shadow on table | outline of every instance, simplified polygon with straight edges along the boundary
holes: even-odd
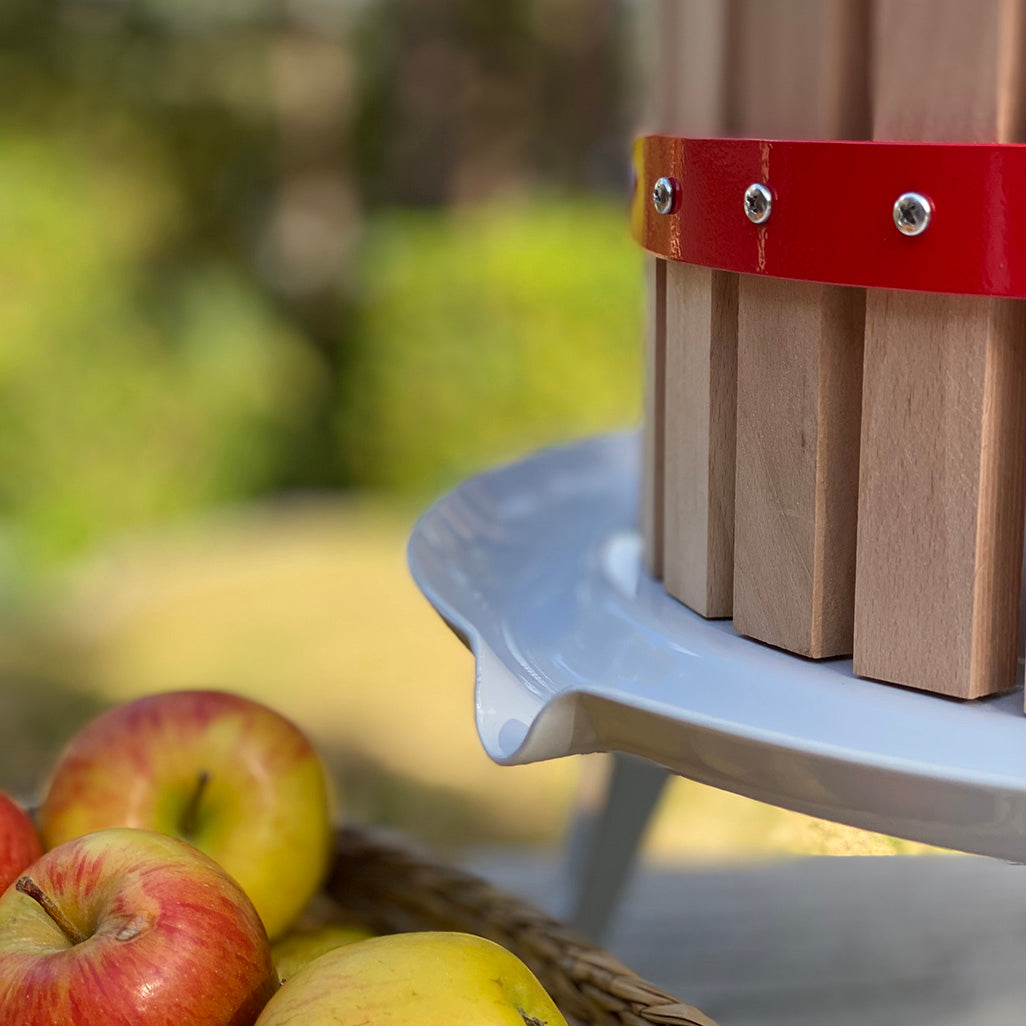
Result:
[[[348,748],[344,750],[328,746],[320,749],[338,789],[342,816],[356,822],[394,828],[439,854],[450,854],[469,847],[499,845],[522,847],[553,846],[551,823],[544,817],[534,821],[515,818],[505,814],[502,808],[473,794],[425,782],[412,776],[391,770],[373,758]]]

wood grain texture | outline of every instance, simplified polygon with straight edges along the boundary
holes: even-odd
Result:
[[[668,592],[705,617],[728,617],[732,612],[734,465],[736,370],[736,276],[679,263],[667,263],[665,450],[664,455],[664,582]],[[673,0],[663,4],[663,43],[673,55],[667,63],[664,130],[675,134],[722,135],[726,98],[726,57],[728,10],[727,0],[694,0],[686,5]]]
[[[642,471],[641,526],[644,562],[647,570],[655,579],[663,576],[664,550],[664,486],[666,363],[666,261],[650,256],[646,258],[646,327],[644,361],[645,384],[642,438]]]
[[[666,533],[665,586],[670,593],[706,617],[729,617],[732,609],[734,520],[736,396],[737,274],[672,263],[668,267],[666,299],[667,323],[674,326],[671,344],[667,352],[666,382],[673,406],[666,411],[672,430],[666,446],[665,488],[667,516],[674,517]]]
[[[794,652],[817,657],[846,651],[851,643],[853,607],[864,293],[859,290],[745,277],[739,292],[739,339],[747,340],[738,353],[738,500],[736,506],[735,625],[739,631]]]
[[[870,7],[864,0],[731,0],[728,30],[729,87],[726,104],[727,130],[735,136],[756,134],[766,138],[793,138],[856,139],[869,137],[870,94],[868,82]]]
[[[1021,303],[974,297],[946,297],[874,291],[867,301],[854,656],[855,673],[967,699],[1008,689],[1015,685],[1022,548],[1026,410],[1026,324]],[[907,0],[881,0],[876,10],[875,136],[955,141],[1017,141],[1022,109],[1017,53],[1022,29],[1020,4],[997,0],[967,5],[956,0],[935,0],[924,23],[921,5]],[[900,41],[914,30],[926,36],[913,55]]]
[[[726,64],[730,10],[728,0],[656,0],[654,6],[658,12],[658,61],[662,72],[657,85],[658,132],[706,136],[722,134],[727,100],[727,78],[729,73]]]
[[[741,276],[738,293],[738,399],[734,589],[734,626],[739,632],[796,653],[817,658],[849,653],[852,646],[861,371],[864,294],[854,290]],[[728,113],[732,130],[741,135],[808,138],[859,138],[868,134],[865,76],[867,41],[866,5],[855,0],[826,0],[815,4],[799,0],[735,0],[731,25],[731,65],[737,78]],[[758,230],[773,233],[773,218]],[[778,203],[795,202],[795,197],[780,196]],[[766,178],[772,188],[772,165]]]
[[[642,448],[640,518],[643,560],[646,570],[657,579],[663,576],[664,542],[664,456],[666,388],[665,379],[665,298],[666,262],[646,254],[645,273],[644,385],[642,408]],[[679,14],[675,0],[659,0],[645,7],[639,20],[639,47],[642,94],[637,134],[660,133],[672,122],[678,74],[677,64],[667,32]]]

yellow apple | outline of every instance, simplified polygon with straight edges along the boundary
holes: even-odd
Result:
[[[301,968],[320,956],[338,947],[371,938],[375,934],[363,927],[326,924],[321,926],[294,929],[272,945],[272,955],[280,981],[292,978]]]
[[[451,932],[400,933],[369,939],[335,949],[307,964],[270,999],[255,1026],[406,1026],[414,1022],[418,1026],[566,1026],[565,1019],[537,979],[517,957],[500,945],[473,935]]]

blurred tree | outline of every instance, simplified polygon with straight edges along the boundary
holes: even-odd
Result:
[[[118,151],[127,143],[150,167],[135,166],[138,177],[159,177],[174,196],[175,214],[152,239],[132,280],[133,300],[172,345],[183,299],[204,269],[229,268],[307,348],[322,372],[308,377],[308,393],[265,441],[273,455],[245,492],[296,486],[328,486],[342,483],[335,440],[330,429],[348,336],[347,260],[360,228],[359,205],[350,192],[346,154],[349,57],[342,33],[285,16],[283,4],[249,0],[211,5],[174,0],[27,0],[4,9],[0,47],[0,83],[17,101],[0,113],[0,126],[72,145],[102,161],[118,161]]]
[[[373,203],[430,205],[495,198],[529,185],[619,192],[625,189],[628,163],[625,149],[632,118],[633,103],[629,7],[621,0],[380,0],[366,5],[354,31],[361,64],[354,136],[355,162],[362,195]]]
[[[403,459],[378,469],[374,461],[411,448],[358,430],[352,409],[371,410],[366,425],[394,422],[381,404],[402,402],[395,381],[416,385],[416,350],[381,345],[373,261],[399,259],[406,268],[439,258],[470,268],[481,254],[477,238],[434,221],[436,242],[418,230],[392,249],[381,245],[403,220],[375,228],[381,207],[495,201],[493,223],[502,231],[515,226],[521,207],[502,209],[513,192],[588,188],[623,192],[630,103],[627,0],[46,0],[3,0],[0,11],[0,325],[0,517],[53,555],[80,547],[109,530],[226,500],[285,489],[401,482]],[[545,234],[544,214],[524,217],[539,242],[517,241],[518,252],[539,254],[553,298],[579,293],[578,245],[567,233]],[[485,342],[479,335],[448,339],[455,382],[467,355]],[[434,338],[462,329],[443,317],[460,305],[435,308]],[[479,327],[530,308],[501,306],[474,322]],[[529,320],[493,335],[493,346],[531,329]],[[527,401],[525,417],[551,417],[553,406]],[[565,334],[588,338],[593,328],[566,323]],[[518,359],[545,360],[544,354],[521,346]],[[433,444],[458,446],[459,438],[438,434]],[[582,395],[580,409],[606,408]],[[426,441],[411,420],[412,444]],[[441,463],[427,458],[413,476]],[[623,374],[619,355],[608,373]]]
[[[461,210],[444,218],[436,211],[396,211],[373,220],[368,230],[355,364],[339,414],[339,429],[353,478],[379,488],[437,490],[496,460],[511,458],[540,445],[633,422],[638,415],[641,375],[641,255],[626,236],[620,209],[593,199],[520,202]]]

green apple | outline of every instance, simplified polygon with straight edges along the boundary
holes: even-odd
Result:
[[[309,963],[284,984],[256,1021],[258,1026],[438,1026],[566,1026],[565,1019],[537,979],[517,957],[503,947],[479,937],[463,933],[425,932],[396,934],[369,939],[335,949]]]
[[[42,847],[35,827],[27,812],[7,794],[0,792],[0,894],[4,891],[24,870],[42,854]]]
[[[331,924],[325,924],[316,927],[294,928],[272,945],[272,954],[278,975],[283,982],[295,975],[298,970],[318,957],[338,947],[367,939],[375,935],[371,931],[362,927]]]
[[[14,1026],[251,1026],[278,986],[268,939],[256,911],[238,884],[211,859],[182,841],[149,831],[114,829],[79,837],[45,854],[0,897],[0,1022]]]
[[[217,691],[177,691],[142,698],[103,713],[78,733],[58,761],[40,808],[39,821],[44,846],[50,848],[85,833],[116,826],[151,829],[187,840],[213,858],[239,882],[254,904],[272,939],[285,931],[310,900],[326,876],[331,850],[332,830],[328,780],[319,757],[303,732],[277,712],[244,697]]]

